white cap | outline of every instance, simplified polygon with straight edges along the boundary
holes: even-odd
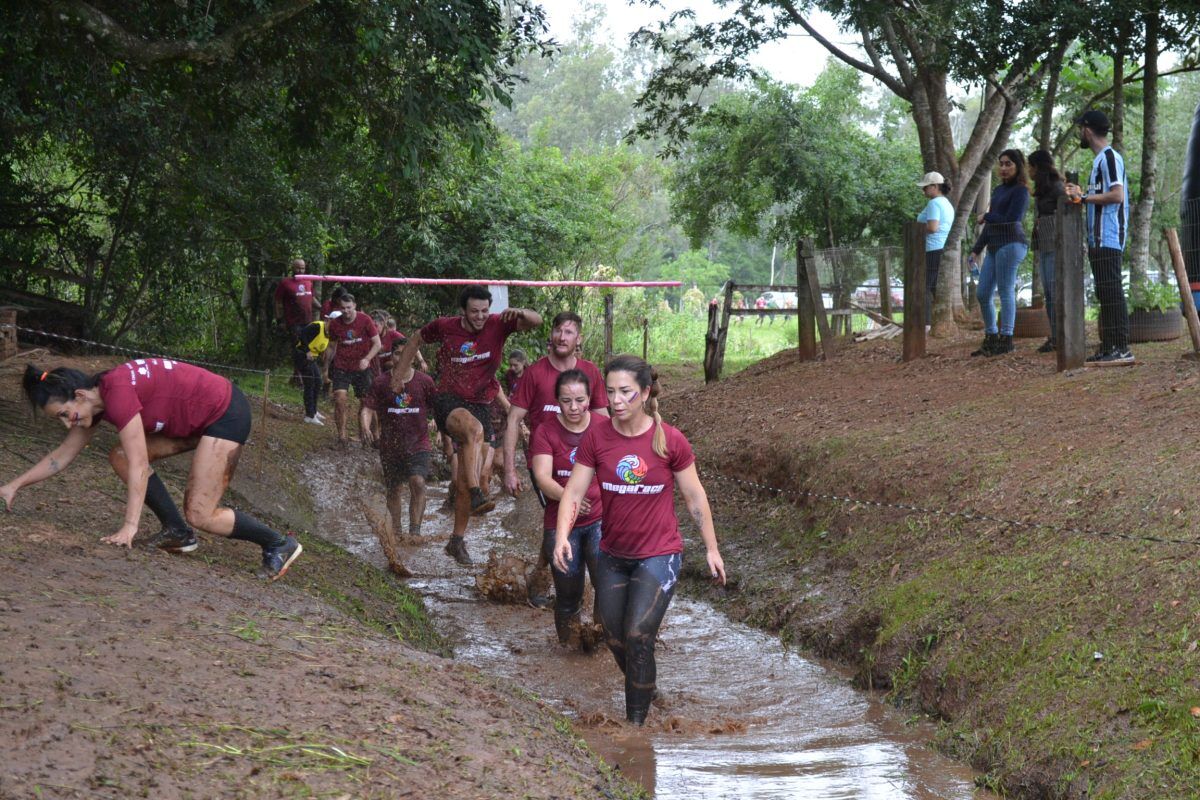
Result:
[[[339,318],[343,315],[343,311],[337,310],[336,311],[332,311],[327,315],[327,319],[333,320]]]
[[[925,174],[921,180],[916,184],[920,187],[924,187],[930,185],[940,185],[946,182],[941,173],[934,171],[932,171]]]

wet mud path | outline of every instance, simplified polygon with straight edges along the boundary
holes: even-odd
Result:
[[[504,497],[490,516],[472,521],[466,537],[476,567],[462,568],[441,551],[451,520],[438,510],[445,496],[445,484],[431,485],[422,543],[403,547],[404,562],[415,575],[407,582],[425,597],[431,615],[454,644],[456,657],[535,693],[577,721],[579,731],[600,754],[659,798],[913,798],[982,798],[989,795],[975,790],[973,772],[925,747],[933,728],[907,724],[902,714],[855,689],[834,669],[785,650],[776,638],[732,622],[707,605],[677,596],[662,628],[657,652],[659,698],[643,730],[624,724],[623,679],[607,651],[588,653],[561,648],[554,637],[552,611],[490,602],[477,594],[474,581],[491,550],[532,555],[532,536],[507,529],[505,522],[515,519],[513,499]],[[309,463],[322,535],[382,569],[387,562],[362,512],[364,501],[383,511],[382,488],[374,455],[356,450],[319,454]]]

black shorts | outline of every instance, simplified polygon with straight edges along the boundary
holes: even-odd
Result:
[[[355,398],[361,399],[369,390],[374,378],[370,369],[349,371],[330,366],[329,374],[334,391],[343,391],[353,386]]]
[[[232,385],[229,405],[223,415],[204,430],[202,435],[234,442],[243,446],[249,438],[252,425],[251,409],[248,399],[239,387]]]
[[[410,477],[417,476],[428,479],[431,473],[431,451],[418,451],[403,458],[391,459],[381,457],[385,487],[390,490],[407,482]]]
[[[449,393],[438,393],[432,399],[435,422],[438,430],[444,434],[450,435],[445,425],[449,416],[454,410],[461,408],[466,410],[479,421],[483,429],[483,438],[485,442],[491,444],[494,440],[495,435],[491,420],[491,412],[489,404],[468,402],[457,396]]]

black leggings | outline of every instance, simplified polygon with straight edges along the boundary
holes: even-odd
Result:
[[[1122,251],[1115,248],[1092,248],[1087,252],[1095,284],[1095,290],[1100,306],[1098,325],[1102,351],[1127,350],[1129,343],[1129,327],[1127,307],[1121,272]]]
[[[598,520],[590,524],[573,528],[568,537],[572,554],[565,573],[554,566],[553,553],[556,531],[552,529],[544,530],[542,557],[550,564],[555,590],[555,627],[560,642],[565,643],[569,640],[570,622],[580,614],[585,586],[585,571],[592,576],[593,587],[597,582],[597,560],[601,535],[601,522]]]
[[[316,359],[310,359],[307,344],[302,342],[300,333],[304,330],[304,326],[292,326],[293,340],[292,358],[294,369],[301,379],[303,391],[303,399],[306,417],[314,417],[317,412],[317,401],[322,383],[321,373]]]
[[[625,677],[626,713],[628,720],[639,725],[643,724],[655,694],[656,670],[654,651],[657,633],[672,597],[681,566],[681,554],[672,554],[640,559],[617,558],[601,550],[598,556],[595,580],[596,609],[605,632],[607,643]]]

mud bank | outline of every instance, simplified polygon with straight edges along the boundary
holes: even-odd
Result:
[[[895,703],[939,719],[938,745],[984,772],[981,783],[1021,798],[1195,798],[1200,765],[1200,586],[1199,547],[1080,533],[1073,528],[1170,539],[1195,539],[1200,520],[1193,427],[1200,374],[1172,345],[1141,345],[1135,368],[1057,376],[1052,361],[1026,346],[1007,358],[969,359],[972,342],[933,342],[929,359],[902,366],[894,342],[851,346],[827,364],[801,363],[784,353],[706,389],[678,384],[663,405],[697,447],[734,584],[728,592],[715,591],[694,573],[689,588],[735,617],[852,667],[860,685],[887,690]],[[988,520],[910,512],[901,505],[982,512]],[[854,498],[847,502],[814,499],[807,492]],[[746,481],[769,485],[785,493],[747,486]],[[1026,522],[1049,523],[1064,529],[1026,526]]]

